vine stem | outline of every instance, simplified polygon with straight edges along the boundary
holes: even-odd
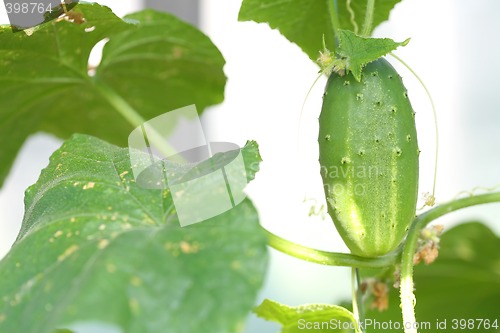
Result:
[[[127,103],[123,98],[107,85],[97,80],[93,80],[92,83],[96,86],[96,90],[109,104],[113,106],[116,111],[134,128],[142,127],[141,128],[144,134],[147,131],[148,140],[151,146],[155,148],[166,157],[177,154],[176,150],[168,144],[167,140],[153,128],[151,126],[147,126],[145,121],[138,112]]]
[[[404,333],[418,333],[416,326],[415,309],[416,299],[414,294],[413,271],[413,260],[421,230],[434,220],[452,212],[465,208],[477,205],[491,203],[500,203],[500,192],[495,192],[454,200],[431,209],[417,217],[413,222],[409,230],[408,235],[402,246],[390,253],[381,257],[371,258],[362,257],[350,254],[322,251],[297,244],[280,237],[263,228],[268,238],[268,245],[281,252],[303,260],[324,265],[339,266],[347,266],[359,268],[380,268],[392,265],[397,261],[401,259],[401,272],[400,293],[403,321],[405,329]]]
[[[373,24],[373,20],[375,5],[375,0],[368,0],[366,10],[364,21],[362,29],[361,36],[369,37],[370,36]]]
[[[421,230],[432,221],[449,213],[457,210],[476,205],[489,203],[500,202],[500,192],[496,192],[469,197],[456,200],[443,204],[428,211],[418,216],[414,221],[408,233],[407,239],[404,244],[401,259],[401,272],[400,293],[403,321],[405,325],[405,333],[417,333],[415,314],[415,307],[416,299],[414,294],[413,271],[413,260],[416,249],[419,236]]]
[[[353,317],[354,317],[357,327],[361,327],[360,322],[360,316],[358,306],[358,298],[356,284],[356,273],[355,268],[351,268],[351,283],[352,303]]]
[[[359,316],[362,323],[365,319],[365,312],[364,308],[363,297],[361,289],[361,279],[359,271],[359,268],[355,268],[356,281],[357,285],[357,295],[356,293],[357,299]]]
[[[357,324],[357,328],[356,332],[364,333],[363,328],[362,330],[363,325],[361,325],[364,321],[364,310],[363,301],[361,296],[360,283],[360,278],[358,268],[353,267],[351,271],[352,305],[353,311],[353,315]]]
[[[285,239],[263,228],[268,238],[268,245],[279,251],[302,260],[319,264],[333,266],[343,266],[365,268],[380,268],[389,266],[395,264],[399,259],[399,251],[392,252],[384,256],[373,258],[368,258],[350,254],[324,251],[315,249],[300,245]]]
[[[335,0],[327,0],[329,14],[330,18],[330,22],[333,30],[334,36],[334,38],[336,41],[337,31],[340,27],[339,19],[338,18],[337,11],[335,7]],[[334,49],[330,51],[334,52],[336,50]],[[333,47],[335,48],[335,41]]]

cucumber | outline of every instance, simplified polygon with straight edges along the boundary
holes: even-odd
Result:
[[[331,74],[326,85],[321,113],[319,119],[319,159],[324,188],[328,206],[328,212],[342,238],[353,254],[368,257],[373,257],[383,255],[395,249],[405,237],[410,224],[415,217],[418,192],[419,153],[415,122],[415,115],[401,78],[392,66],[385,59],[381,58],[370,63],[363,69],[361,81],[357,81],[350,73],[342,76],[335,73]]]

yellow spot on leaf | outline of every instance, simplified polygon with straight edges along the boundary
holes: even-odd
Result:
[[[241,268],[241,262],[236,260],[237,261],[233,261],[231,264],[231,268],[236,271],[239,271]]]
[[[180,248],[182,252],[186,254],[195,253],[199,251],[199,245],[195,244],[196,243],[191,244],[185,241],[181,241],[180,244]]]
[[[107,247],[109,245],[109,241],[107,239],[103,239],[99,241],[98,246],[99,249],[103,249]]]
[[[117,267],[115,267],[117,266],[111,263],[108,263],[106,267],[106,268],[109,273],[113,273],[116,272]]]
[[[132,297],[129,301],[129,306],[131,310],[134,314],[138,314],[140,310],[140,305],[137,299],[133,298]]]
[[[47,293],[51,291],[53,286],[53,285],[51,282],[47,282],[44,287],[44,291]]]
[[[36,28],[27,28],[29,29],[24,29],[23,31],[28,37],[32,35],[34,33],[35,29]]]
[[[135,276],[133,276],[130,281],[131,284],[135,286],[140,286],[142,285],[142,281],[139,277]]]
[[[18,294],[17,293],[11,301],[10,300],[10,305],[13,307],[18,305],[21,301],[21,296]]]
[[[59,237],[64,233],[60,230],[57,230],[59,231],[55,232],[54,236],[55,238]]]
[[[73,245],[66,249],[64,253],[59,256],[58,257],[58,261],[62,261],[64,260],[79,249],[80,248],[76,245]]]
[[[95,184],[94,182],[89,182],[83,186],[83,190],[91,189],[94,188]]]
[[[177,46],[174,46],[172,50],[172,55],[174,59],[177,59],[182,57],[184,53],[184,51],[181,47]]]
[[[180,251],[179,250],[178,246],[175,246],[177,245],[170,242],[168,242],[164,244],[164,246],[165,250],[169,252],[172,256],[176,257],[179,256]]]
[[[6,317],[4,314],[0,314],[0,323],[4,321],[5,321]]]
[[[101,231],[106,229],[106,225],[105,224],[101,224],[98,229],[101,230]]]

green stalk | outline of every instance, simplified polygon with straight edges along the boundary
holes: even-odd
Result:
[[[363,333],[362,325],[361,325],[364,321],[364,309],[362,297],[360,287],[360,280],[358,268],[352,268],[351,273],[352,302],[353,314],[358,328],[357,332]]]
[[[361,327],[360,323],[360,316],[358,308],[358,297],[357,293],[358,291],[356,287],[356,273],[355,268],[351,268],[351,283],[352,303],[352,311],[357,327]],[[360,332],[362,332],[361,328]]]
[[[500,192],[496,192],[474,196],[456,200],[443,204],[428,211],[417,217],[412,224],[403,248],[401,259],[401,275],[400,292],[403,321],[405,323],[416,323],[414,308],[416,300],[414,293],[413,274],[413,260],[416,249],[419,236],[421,230],[432,221],[449,213],[457,210],[476,205],[498,202],[500,202]],[[417,328],[405,328],[405,333],[417,333]]]
[[[340,27],[340,25],[337,13],[334,2],[336,0],[326,0],[328,5],[328,9],[330,18],[330,22],[333,30],[334,36],[334,40],[336,41],[337,39],[337,31]],[[333,49],[331,50],[334,54],[336,45],[335,44],[336,42],[334,42]]]
[[[272,233],[263,228],[267,235],[268,239],[268,245],[279,251],[294,257],[310,262],[317,263],[322,265],[337,266],[343,266],[365,268],[377,268],[386,267],[394,264],[399,258],[399,251],[392,252],[384,256],[373,258],[366,258],[350,254],[324,251],[314,249],[294,243]]]
[[[133,128],[142,127],[143,131],[145,130],[144,125],[146,121],[142,118],[138,112],[127,103],[123,98],[107,85],[96,80],[91,81],[97,87],[96,91],[130,124]],[[147,133],[150,146],[156,148],[165,157],[177,154],[176,150],[168,144],[165,138],[153,128],[147,125]]]
[[[361,36],[368,37],[370,36],[373,24],[373,20],[375,5],[375,0],[368,0],[366,10],[365,17],[362,29]]]
[[[365,313],[363,300],[363,296],[361,290],[361,280],[359,270],[359,268],[355,268],[355,272],[357,285],[357,294],[356,292],[358,307],[359,317],[362,323],[365,319]]]

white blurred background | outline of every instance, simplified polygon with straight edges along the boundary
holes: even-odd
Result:
[[[317,159],[317,118],[319,114],[324,80],[320,80],[307,100],[301,125],[301,136],[298,138],[299,114],[306,94],[317,75],[317,68],[298,48],[266,25],[249,22],[237,22],[237,15],[241,0],[200,0],[198,20],[201,28],[221,50],[227,62],[225,69],[228,80],[225,103],[206,110],[203,120],[208,138],[214,141],[228,141],[243,145],[249,139],[257,140],[264,160],[257,178],[248,187],[249,194],[259,211],[262,224],[270,230],[295,242],[325,250],[346,251],[329,218],[322,220],[319,216],[307,217],[312,201],[303,202],[305,197],[316,199],[318,207],[324,203]],[[440,147],[436,202],[444,202],[454,197],[458,192],[479,186],[490,187],[500,185],[500,99],[496,98],[500,90],[500,67],[496,64],[500,58],[500,22],[497,18],[500,8],[499,0],[403,0],[393,11],[390,19],[376,30],[375,36],[392,38],[399,41],[412,37],[410,44],[396,52],[420,75],[433,95],[439,116]],[[292,305],[315,302],[335,302],[349,297],[349,269],[322,266],[303,262],[271,250],[271,262],[265,285],[258,299],[269,298]],[[48,135],[36,134],[26,142],[5,185],[0,191],[0,258],[8,251],[19,229],[23,214],[23,191],[37,179],[41,169],[47,165],[49,156],[62,142]],[[417,115],[419,142],[421,150],[421,192],[431,192],[434,160],[434,128],[430,104],[422,88],[408,70],[389,58],[403,77]],[[478,220],[486,222],[500,235],[500,205],[488,205],[455,213],[439,222],[448,226],[465,221]],[[109,6],[120,16],[144,6],[141,1],[110,1],[98,1]],[[251,317],[246,332],[273,332],[277,326]],[[7,23],[4,7],[0,4],[0,23]]]

